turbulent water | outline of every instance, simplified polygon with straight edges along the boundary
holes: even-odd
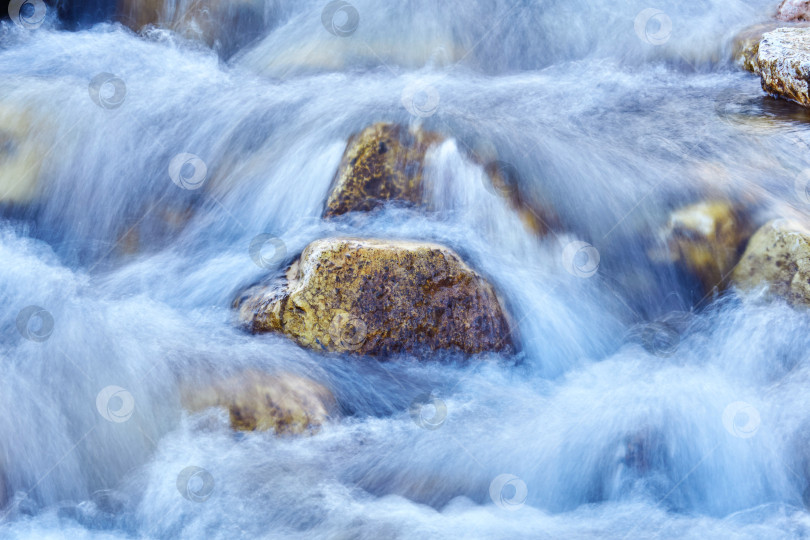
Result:
[[[651,256],[670,209],[713,195],[740,197],[781,216],[808,214],[810,200],[794,190],[796,176],[809,165],[810,117],[795,106],[763,96],[758,79],[731,64],[731,37],[741,28],[769,18],[774,1],[704,0],[677,3],[591,0],[408,0],[396,3],[355,0],[328,25],[323,16],[327,1],[265,1],[249,30],[224,26],[212,47],[171,30],[151,28],[139,35],[100,14],[61,22],[51,8],[36,29],[4,21],[0,27],[0,127],[19,136],[6,142],[6,163],[21,161],[14,178],[38,177],[27,197],[4,197],[0,227],[2,359],[0,367],[0,458],[6,502],[0,524],[1,538],[798,538],[810,535],[810,517],[803,502],[810,464],[810,315],[781,303],[740,299],[733,291],[705,296],[692,278]],[[283,268],[313,239],[336,235],[432,240],[451,246],[498,288],[514,320],[520,348],[516,355],[394,357],[386,362],[306,351],[281,336],[250,336],[235,325],[231,302],[239,290]],[[321,221],[322,207],[349,135],[378,120],[417,124],[448,136],[426,159],[431,202],[427,210],[390,207],[375,213]],[[333,389],[343,414],[310,438],[231,432],[225,411],[186,414],[180,407],[179,384],[213,372],[229,373],[248,367],[305,374]],[[529,233],[471,156],[483,149],[515,169],[523,196],[555,210],[555,231],[539,239]],[[259,266],[251,258],[250,243],[260,233],[282,239]],[[649,322],[675,316],[680,333],[649,338]],[[177,483],[190,465],[198,472],[184,498]],[[437,399],[414,417],[411,404],[428,392]],[[571,242],[588,242],[574,258]]]

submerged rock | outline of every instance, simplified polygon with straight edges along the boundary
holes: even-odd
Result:
[[[30,112],[24,109],[0,104],[0,203],[27,203],[33,200],[39,188],[39,180],[42,158],[47,152],[48,147],[31,134],[37,130],[34,126],[35,121]]]
[[[377,123],[352,136],[349,141],[335,176],[323,216],[328,218],[354,211],[369,211],[391,201],[398,201],[405,204],[422,205],[425,201],[423,174],[425,157],[428,147],[443,140],[440,134],[417,130],[410,130],[398,124]]]
[[[778,9],[777,12],[776,18],[781,21],[810,21],[810,0],[783,0]]]
[[[808,91],[808,79],[810,75],[810,28],[798,28],[780,28],[764,34],[758,49],[757,62],[760,72],[763,89],[770,94],[792,100],[804,106],[810,106],[810,95]]]
[[[524,226],[536,236],[543,236],[549,232],[558,225],[558,215],[546,204],[540,203],[526,196],[521,187],[523,183],[515,167],[502,161],[495,160],[487,163],[484,167],[489,181],[493,190],[504,198],[520,218]]]
[[[694,204],[680,209],[672,213],[663,235],[668,251],[670,261],[677,262],[701,281],[706,291],[710,291],[715,287],[722,287],[722,283],[733,268],[745,243],[753,231],[748,218],[729,201],[713,201]]]
[[[430,243],[393,240],[331,238],[312,242],[287,272],[286,281],[274,286],[261,286],[249,290],[236,302],[241,322],[254,332],[282,332],[303,346],[319,350],[376,355],[404,352],[417,353],[424,350],[450,349],[472,354],[487,351],[510,351],[513,347],[507,317],[492,286],[462,261],[458,255],[447,247]]]
[[[810,231],[803,225],[795,221],[781,219],[770,222],[761,227],[751,239],[743,256],[733,273],[732,279],[739,288],[745,291],[754,290],[763,285],[767,285],[770,293],[783,297],[792,305],[810,305]]]
[[[322,28],[317,30],[319,34],[290,32],[290,27],[266,38],[246,53],[239,63],[263,75],[281,79],[324,72],[397,66],[409,70],[417,70],[428,65],[436,67],[450,66],[468,57],[467,51],[450,36],[427,36],[415,39],[411,35],[392,36],[387,39],[370,36],[365,39],[350,39],[338,38]]]
[[[193,412],[212,407],[224,407],[229,411],[231,427],[241,431],[273,431],[278,434],[298,434],[317,431],[335,412],[336,401],[332,393],[324,386],[312,380],[291,373],[270,374],[254,371],[249,371],[225,379],[212,382],[201,387],[185,385],[180,392],[183,408]]]

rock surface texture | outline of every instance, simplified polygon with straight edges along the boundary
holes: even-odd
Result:
[[[182,390],[181,395],[183,407],[193,412],[212,407],[222,407],[228,410],[232,427],[239,431],[271,430],[278,434],[299,434],[315,431],[333,414],[336,407],[335,398],[327,388],[312,380],[291,373],[269,374],[256,371],[249,371],[200,386],[186,385]]]
[[[741,290],[753,290],[765,284],[771,293],[784,298],[793,305],[810,305],[810,232],[803,224],[790,220],[781,219],[772,221],[761,227],[751,239],[743,256],[733,273],[732,278]]]
[[[328,218],[354,211],[370,211],[390,201],[398,201],[405,204],[420,205],[425,202],[423,175],[425,155],[430,146],[443,140],[439,134],[418,130],[412,131],[398,124],[376,123],[351,137],[337,170],[323,216]]]
[[[733,43],[733,57],[735,62],[744,69],[757,74],[761,73],[758,63],[758,56],[759,46],[764,34],[786,26],[784,23],[772,21],[751,26],[745,29],[735,36]]]
[[[779,28],[764,35],[759,45],[757,59],[757,63],[760,71],[763,89],[771,94],[792,100],[804,106],[810,106],[810,95],[808,91],[808,82],[810,75],[810,28]]]
[[[507,316],[492,286],[462,261],[458,255],[448,248],[435,244],[394,240],[331,238],[312,242],[287,272],[286,280],[270,286],[260,286],[247,290],[236,303],[242,323],[254,332],[282,332],[303,346],[318,350],[376,355],[404,352],[417,353],[428,350],[449,349],[473,354],[488,351],[510,351],[513,347]]]

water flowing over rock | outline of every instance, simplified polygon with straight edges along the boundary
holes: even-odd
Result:
[[[369,211],[391,201],[416,205],[424,204],[423,175],[425,156],[430,146],[443,140],[439,134],[416,129],[410,130],[398,124],[379,123],[365,129],[350,139],[335,176],[332,189],[326,203],[324,217],[332,217],[353,211]]]
[[[316,28],[315,39],[312,33],[291,35],[289,39],[280,42],[274,38],[259,44],[248,52],[239,62],[261,74],[284,79],[307,74],[342,70],[355,65],[376,66],[399,66],[412,69],[421,67],[427,64],[438,66],[450,65],[466,57],[466,50],[450,38],[426,38],[405,44],[395,39],[376,39],[370,42],[336,38],[320,28]]]
[[[748,291],[767,285],[770,293],[782,297],[795,306],[801,305],[810,306],[810,231],[802,224],[793,220],[779,219],[770,222],[761,227],[751,239],[745,252],[732,275],[733,280],[740,289]]]
[[[348,142],[333,182],[323,216],[327,218],[354,211],[369,211],[388,203],[415,206],[423,206],[429,203],[425,188],[424,173],[430,149],[446,140],[442,134],[390,123],[377,123],[352,136]],[[483,150],[471,150],[467,157],[482,167],[487,175],[490,190],[502,197],[518,215],[526,228],[538,236],[544,236],[559,220],[552,209],[528,199],[521,190],[522,180],[514,167],[497,159],[497,152],[492,148],[488,147]]]
[[[303,346],[318,350],[383,356],[401,352],[418,353],[424,350],[450,349],[472,354],[487,351],[508,351],[514,348],[507,317],[492,286],[468,266],[452,250],[436,244],[391,240],[332,238],[312,242],[287,272],[286,283],[249,289],[237,302],[240,319],[253,332],[282,332]]]
[[[228,410],[231,426],[238,431],[273,431],[277,434],[299,434],[316,432],[336,412],[336,401],[329,389],[314,381],[291,373],[269,374],[257,371],[249,371],[203,384],[185,384],[181,392],[183,407],[193,412],[212,407],[222,407]]]
[[[810,106],[810,95],[808,91],[808,77],[810,77],[810,28],[781,28],[764,34],[758,48],[757,61],[761,75],[763,89],[770,94],[789,99],[805,106]]]
[[[198,40],[218,49],[227,57],[258,34],[264,23],[264,1],[258,0],[119,0],[118,17],[120,21],[138,33],[149,25],[172,30],[187,39]]]
[[[25,136],[27,132],[32,129],[34,120],[30,111],[0,103],[0,203],[28,203],[35,197],[38,187],[39,175],[41,168],[41,159],[48,147],[40,141],[32,140]]]
[[[722,288],[724,280],[729,274],[738,260],[742,248],[752,232],[750,221],[743,212],[729,201],[712,201],[698,203],[677,210],[672,213],[663,235],[672,261],[676,261],[700,280],[707,292],[716,287]]]

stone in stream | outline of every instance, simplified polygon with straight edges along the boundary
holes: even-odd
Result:
[[[232,428],[241,431],[273,431],[277,434],[299,434],[316,432],[326,421],[336,413],[336,400],[328,388],[312,380],[289,373],[269,374],[257,371],[248,371],[230,377],[200,384],[185,383],[181,389],[181,403],[185,409],[195,412],[212,407],[222,407],[228,410]]]
[[[810,21],[810,0],[783,0],[778,9],[777,12],[776,18],[781,21]]]
[[[760,69],[758,63],[758,56],[759,46],[764,34],[783,27],[788,26],[783,22],[770,21],[765,23],[756,24],[743,30],[734,37],[732,48],[732,56],[735,62],[741,67],[746,70],[756,74],[760,74]]]
[[[390,201],[397,201],[405,204],[420,205],[425,203],[423,176],[425,156],[429,147],[444,140],[441,135],[419,129],[410,130],[398,124],[377,123],[352,136],[349,140],[334,179],[323,217],[328,218],[354,211],[370,211]]]
[[[810,106],[810,94],[808,90],[808,82],[810,75],[810,28],[800,28],[780,28],[764,34],[758,48],[757,60],[763,89],[770,94],[792,100],[804,106]]]
[[[732,275],[733,282],[743,291],[755,290],[766,284],[769,292],[785,299],[792,305],[810,305],[810,231],[802,224],[793,220],[779,219],[770,222],[761,227],[750,240],[747,248]]]
[[[117,19],[135,32],[140,32],[150,25],[171,30],[187,39],[197,40],[217,49],[226,57],[231,56],[235,51],[258,35],[264,24],[264,2],[260,0],[181,0],[177,1],[163,0],[118,0]]]
[[[753,231],[746,213],[729,201],[723,200],[702,202],[679,209],[672,213],[663,234],[670,261],[678,263],[702,282],[705,291],[710,291],[715,287],[722,288],[722,284],[738,260],[742,249]]]
[[[241,322],[253,332],[281,332],[302,346],[329,352],[350,352],[367,355],[383,355],[405,352],[417,354],[424,351],[446,349],[472,354],[488,351],[509,352],[514,348],[507,315],[493,287],[448,248],[437,244],[396,240],[330,238],[311,242],[287,272],[286,279],[269,286],[258,286],[248,290],[235,301]]]
[[[0,203],[11,204],[30,203],[35,197],[39,188],[39,183],[42,157],[47,154],[48,142],[42,138],[50,136],[41,132],[43,128],[37,123],[41,120],[31,111],[20,107],[0,103]]]
[[[414,206],[424,206],[428,203],[423,173],[427,154],[431,147],[444,142],[444,137],[440,134],[415,128],[409,129],[399,124],[377,123],[352,136],[348,142],[332,184],[323,215],[324,219],[355,211],[370,211],[390,202]],[[469,157],[484,168],[492,192],[503,198],[520,217],[526,228],[536,235],[541,236],[550,231],[550,224],[557,224],[556,214],[544,205],[532,203],[521,191],[519,173],[512,165],[498,160],[493,150],[486,152],[487,160],[474,151]]]

